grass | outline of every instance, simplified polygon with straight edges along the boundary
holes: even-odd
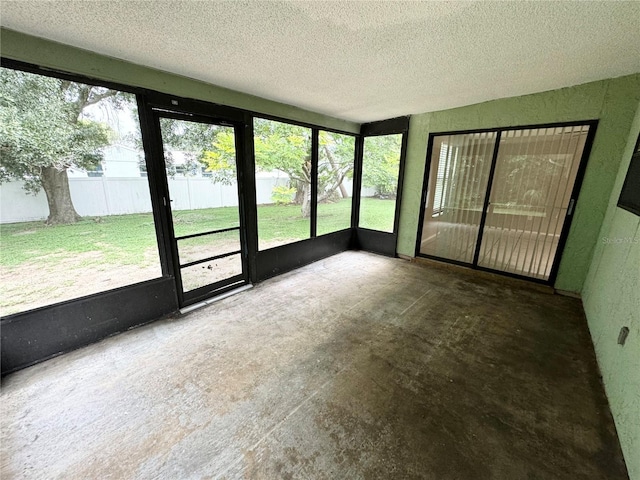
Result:
[[[42,222],[29,222],[0,225],[0,265],[7,267],[16,266],[26,262],[55,262],[59,257],[99,251],[103,254],[102,258],[105,263],[116,263],[135,264],[145,261],[141,253],[156,246],[155,232],[152,214],[132,214],[94,218],[86,218],[72,225],[47,226]]]
[[[87,263],[121,264],[145,266],[157,260],[157,256],[142,253],[156,251],[156,240],[152,214],[128,214],[84,219],[73,225],[48,226],[41,222],[29,222],[0,225],[0,265],[4,267],[17,267],[26,263],[54,263],[63,258],[91,252],[101,252],[100,257],[87,259]],[[309,218],[301,218],[299,205],[263,205],[258,207],[260,241],[272,245],[309,237],[310,223]],[[234,207],[217,208],[174,212],[174,226],[177,236],[238,225],[238,209]],[[344,199],[335,203],[322,204],[318,206],[318,235],[350,227],[351,199]],[[387,230],[393,223],[395,201],[366,198],[362,200],[361,225],[369,228]],[[190,241],[191,246],[211,244],[210,239],[204,238]]]
[[[0,315],[6,315],[159,277],[160,273],[154,223],[152,214],[131,214],[127,215],[87,218],[73,225],[48,226],[41,222],[29,222],[0,225]],[[264,205],[258,207],[260,248],[264,249],[309,237],[310,220],[301,217],[300,207],[295,205],[284,206]],[[219,208],[174,212],[174,228],[177,236],[230,227],[238,224],[238,207]],[[239,250],[238,231],[179,240],[180,260],[183,264],[217,254]],[[346,199],[336,203],[318,205],[318,235],[349,228],[352,200]],[[362,213],[364,226],[383,229],[393,221],[394,201],[363,198]],[[191,267],[188,282],[208,282],[210,275],[202,278],[202,272]],[[216,274],[225,275],[224,267]]]

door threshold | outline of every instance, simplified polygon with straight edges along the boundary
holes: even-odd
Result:
[[[475,277],[489,279],[505,285],[518,286],[539,291],[543,293],[554,294],[554,288],[550,285],[542,283],[533,279],[511,276],[508,272],[492,271],[475,268],[470,265],[462,265],[441,260],[424,257],[410,257],[402,254],[401,259],[436,268],[440,268],[448,270],[460,272]]]
[[[251,284],[247,284],[222,294],[192,305],[183,308],[179,310],[180,314],[185,314],[206,306],[229,297],[233,295],[237,294],[252,288],[254,286]]]

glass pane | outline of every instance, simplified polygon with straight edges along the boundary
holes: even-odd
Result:
[[[500,144],[478,264],[485,267],[540,279],[548,280],[553,263],[587,136],[589,126],[572,126],[549,128],[518,130],[503,132]]]
[[[311,167],[311,129],[279,122],[261,119],[254,119],[254,133],[256,168],[256,190],[259,250],[262,250],[308,238],[310,237]]]
[[[183,286],[183,291],[186,292],[218,282],[222,281],[234,276],[242,274],[242,264],[241,255],[237,254],[219,259],[194,265],[189,267],[181,268],[181,274]]]
[[[319,131],[319,140],[318,183],[317,198],[317,235],[321,235],[350,228],[351,224],[351,212],[353,184],[353,175],[355,148],[355,137],[329,132]]]
[[[179,260],[181,265],[211,257],[241,250],[240,235],[239,229],[223,232],[177,240],[178,244]]]
[[[486,132],[458,135],[446,135],[434,137],[429,169],[429,176],[420,249],[420,253],[467,263],[473,262],[484,204],[496,136],[495,132]]]
[[[135,95],[127,93],[8,69],[0,68],[0,116],[2,151],[0,158],[0,223],[0,280],[1,284],[0,313],[6,315],[88,295],[159,277],[161,273],[148,182],[146,175]]]
[[[213,230],[239,226],[239,209],[236,170],[235,133],[232,127],[165,118],[160,119],[174,228],[176,237],[201,233]]]
[[[388,232],[393,232],[400,160],[401,152],[402,134],[389,135],[372,137],[365,137],[364,142],[362,182],[359,222],[359,227]]]

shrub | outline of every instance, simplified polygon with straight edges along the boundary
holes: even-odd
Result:
[[[296,193],[297,189],[292,187],[284,186],[275,186],[273,188],[271,197],[273,202],[278,205],[287,205],[292,203]]]

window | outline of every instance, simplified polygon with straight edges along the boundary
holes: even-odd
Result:
[[[0,68],[0,139],[2,151],[0,162],[1,230],[0,269],[3,295],[0,299],[1,314],[6,315],[108,290],[161,276],[161,271],[147,179],[140,176],[141,141],[135,95],[123,92],[9,69]]]
[[[441,148],[437,174],[435,186],[432,217],[440,216],[444,211],[444,206],[446,205],[448,194],[446,187],[447,171],[450,169],[454,171],[457,158],[457,147],[453,147],[449,148],[448,144],[443,144]],[[446,162],[449,158],[450,162]]]
[[[353,177],[355,146],[355,138],[351,136],[323,131],[319,131],[319,139],[317,205],[317,236],[349,228],[351,227],[351,212],[353,185]]]
[[[393,232],[395,215],[401,152],[402,134],[395,134],[369,137],[365,137],[364,142],[362,180],[359,227],[386,232]]]
[[[640,216],[640,134],[639,136],[636,145],[627,173],[618,202],[619,207]]]
[[[102,165],[103,164],[99,164],[94,167],[94,169],[90,170],[87,171],[87,175],[90,177],[101,177],[104,175],[104,171]]]
[[[258,226],[259,251],[301,240],[310,238],[311,194],[311,143],[312,129],[280,122],[256,118],[254,122],[254,132],[256,171],[256,194]]]

